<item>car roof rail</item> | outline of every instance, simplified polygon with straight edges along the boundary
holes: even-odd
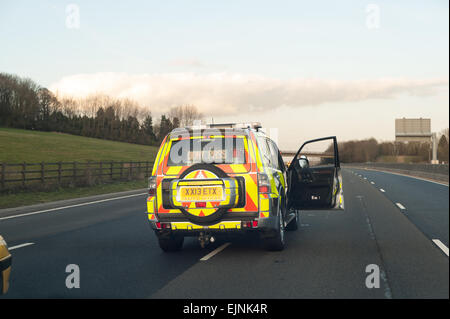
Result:
[[[249,129],[253,129],[257,130],[260,128],[262,128],[262,126],[260,122],[245,122],[241,123],[221,123],[213,124],[215,123],[210,124],[206,124],[210,127],[208,128],[228,128]]]
[[[169,133],[173,134],[185,132],[186,132],[186,130],[190,131],[194,130],[217,129],[227,129],[227,128],[244,130],[247,129],[253,129],[260,132],[264,133],[265,132],[258,130],[262,128],[262,126],[260,122],[249,122],[245,123],[227,123],[207,124],[195,125],[183,127],[175,128]]]

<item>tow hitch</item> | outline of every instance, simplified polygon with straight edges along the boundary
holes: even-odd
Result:
[[[216,240],[215,239],[210,233],[200,232],[198,239],[201,247],[204,248],[210,243],[212,243]]]

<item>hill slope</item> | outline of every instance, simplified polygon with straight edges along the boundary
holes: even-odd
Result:
[[[41,162],[76,161],[99,161],[103,160],[124,161],[153,161],[156,155],[157,147],[117,142],[53,132],[44,132],[5,128],[0,128],[0,162],[13,163],[20,163],[24,162],[31,163]]]

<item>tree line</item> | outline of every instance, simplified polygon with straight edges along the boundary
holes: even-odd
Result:
[[[148,145],[158,145],[166,135],[174,128],[182,126],[192,125],[195,120],[201,120],[203,116],[194,105],[186,105],[170,108],[166,114],[162,114],[158,121],[154,122],[151,112],[130,99],[118,99],[103,95],[94,95],[84,98],[58,97],[53,92],[29,79],[5,73],[0,73],[0,126],[43,131],[51,131],[124,142]]]
[[[419,162],[429,162],[432,158],[431,147],[431,143],[421,142],[378,142],[375,138],[370,138],[372,139],[347,141],[338,143],[340,162],[347,163],[375,162],[378,161],[396,161],[400,156],[409,157],[411,158],[406,161]],[[438,150],[437,154],[439,162],[444,163],[449,163],[449,132],[448,128],[443,131],[440,134],[438,145]],[[332,151],[331,146],[328,151]]]
[[[32,80],[5,73],[0,73],[0,126],[43,131],[53,131],[83,136],[147,145],[159,145],[165,135],[175,128],[191,125],[197,120],[201,120],[203,116],[195,106],[189,105],[179,106],[171,108],[154,123],[151,112],[134,101],[129,99],[117,99],[102,95],[92,95],[85,98],[58,97],[48,89],[37,84]],[[431,158],[431,150],[430,143],[420,143],[378,142],[375,138],[364,140],[343,142],[339,143],[340,158],[342,162],[374,162],[384,157],[412,156],[416,162],[428,162]],[[449,163],[449,132],[448,128],[440,133],[438,148],[438,161]]]

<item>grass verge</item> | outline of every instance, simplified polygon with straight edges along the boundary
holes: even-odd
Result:
[[[147,181],[143,180],[139,180],[137,181],[117,182],[86,187],[80,187],[60,188],[56,190],[33,192],[25,191],[9,194],[4,194],[0,195],[0,209],[5,208],[9,208],[30,205],[49,202],[61,200],[77,198],[111,193],[145,188],[147,187]]]
[[[76,161],[80,162],[93,161],[154,161],[158,147],[153,146],[141,145],[91,138],[55,132],[45,132],[7,128],[0,128],[0,162],[11,163],[21,163],[25,162],[29,163],[48,162],[71,162]]]

